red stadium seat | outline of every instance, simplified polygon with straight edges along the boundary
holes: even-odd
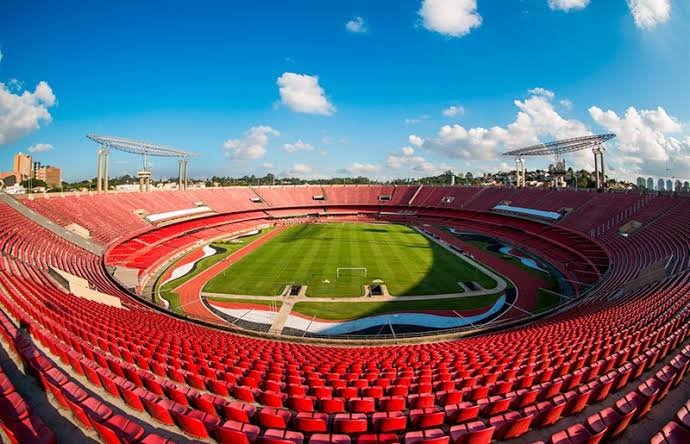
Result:
[[[656,434],[652,437],[650,442],[653,444],[681,444],[690,442],[690,431],[673,422],[670,422],[664,426],[661,431]]]
[[[459,425],[452,426],[450,429],[450,437],[453,443],[458,444],[477,444],[488,443],[491,441],[496,429],[495,425],[487,427],[482,421],[473,421],[468,423]]]
[[[300,412],[295,416],[295,428],[300,432],[308,434],[315,433],[325,433],[328,429],[328,425],[329,419],[326,413]]]
[[[570,427],[563,431],[555,433],[551,439],[552,444],[596,444],[602,441],[605,432],[596,433],[596,434],[589,431],[581,424],[577,424]]]
[[[372,415],[372,422],[373,430],[379,433],[398,432],[406,430],[407,426],[407,417],[403,412],[397,411],[399,412],[377,412]]]
[[[364,434],[359,436],[357,440],[357,444],[399,444],[400,441],[397,435],[393,433],[384,433],[382,434]]]
[[[404,444],[449,444],[450,440],[450,437],[445,435],[441,429],[430,429],[422,431],[410,432],[405,434],[404,439]]]
[[[254,425],[253,425],[230,420],[215,428],[213,434],[218,442],[226,444],[234,444],[236,441],[238,444],[245,443],[254,443],[257,439],[260,432],[260,428]]]

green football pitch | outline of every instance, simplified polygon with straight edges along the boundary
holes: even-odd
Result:
[[[457,282],[477,281],[483,288],[492,289],[497,285],[493,279],[411,228],[401,225],[379,224],[330,223],[326,224],[303,224],[289,227],[259,248],[225,270],[206,284],[204,292],[250,295],[279,295],[287,285],[308,285],[307,295],[315,297],[361,296],[364,292],[363,286],[379,280],[386,284],[390,294],[395,296],[461,293],[462,289]],[[337,275],[337,268],[366,268],[366,277],[364,270],[343,270]]]

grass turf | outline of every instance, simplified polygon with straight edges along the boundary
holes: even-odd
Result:
[[[542,288],[538,288],[536,296],[536,303],[535,312],[540,312],[548,309],[553,307],[557,305],[561,302],[561,297],[551,291],[548,291]]]
[[[232,294],[259,295],[279,295],[287,284],[308,285],[307,295],[321,297],[358,296],[363,294],[363,285],[370,284],[377,279],[383,280],[392,295],[419,295],[463,292],[458,281],[475,281],[485,288],[494,288],[497,284],[493,279],[437,244],[410,228],[402,225],[376,224],[335,223],[331,224],[303,224],[290,227],[208,282],[204,289],[205,292]],[[350,271],[347,276],[336,277],[337,267],[367,267],[367,278],[359,271]]]
[[[308,316],[315,316],[321,319],[330,320],[344,320],[357,319],[362,317],[404,311],[445,310],[465,310],[484,307],[494,304],[501,295],[495,294],[452,299],[441,299],[383,302],[362,302],[358,303],[346,302],[330,302],[326,303],[316,302],[299,302],[295,304],[292,311]]]

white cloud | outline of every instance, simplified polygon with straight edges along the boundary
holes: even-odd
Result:
[[[287,143],[283,145],[282,150],[288,153],[294,153],[300,151],[312,151],[315,149],[313,145],[306,143],[301,140],[297,140],[296,142],[292,143]]]
[[[649,29],[653,28],[659,24],[666,22],[670,17],[670,8],[671,10],[670,0],[627,0],[627,3],[634,18],[635,24],[642,29]]]
[[[279,175],[281,177],[298,177],[304,179],[311,179],[309,180],[322,179],[329,177],[323,172],[326,171],[324,168],[315,168],[307,164],[301,163],[295,163],[286,171],[281,172]]]
[[[515,121],[504,127],[496,126],[489,128],[478,127],[467,129],[458,124],[441,126],[435,137],[423,139],[415,135],[410,136],[410,141],[422,142],[421,146],[430,151],[440,153],[453,158],[461,158],[467,160],[492,160],[497,158],[501,151],[539,143],[541,138],[556,139],[563,139],[590,134],[585,125],[581,122],[564,118],[555,110],[553,102],[555,94],[548,90],[541,88],[536,88],[529,91],[530,95],[524,100],[515,100],[514,103],[518,110]]]
[[[344,170],[351,175],[369,175],[381,172],[382,169],[381,166],[371,163],[363,163],[355,162]]]
[[[342,144],[346,143],[346,139],[341,137],[337,138],[328,134],[326,130],[322,130],[323,137],[322,135],[321,139],[321,143],[324,145],[338,144]]]
[[[418,147],[422,145],[424,141],[423,140],[422,138],[414,134],[412,134],[408,137],[409,143],[411,143],[413,145]]]
[[[54,149],[54,147],[50,144],[43,143],[39,143],[31,146],[27,149],[29,153],[46,152]]]
[[[40,81],[33,92],[27,91],[15,91],[16,84],[6,85],[0,81],[0,146],[12,143],[40,127],[40,123],[49,123],[52,118],[48,109],[55,104],[56,98],[47,82]]]
[[[528,93],[532,95],[545,97],[546,98],[550,100],[554,98],[555,97],[555,93],[554,92],[544,88],[540,87],[536,87],[528,90]]]
[[[639,110],[634,107],[629,107],[621,117],[613,110],[604,111],[598,107],[590,107],[589,112],[593,120],[602,127],[616,134],[614,142],[618,145],[618,149],[609,152],[613,162],[631,174],[640,174],[660,176],[665,176],[669,167],[672,175],[679,177],[688,177],[690,168],[690,136],[683,134],[684,129],[677,119],[669,115],[664,108],[658,107],[654,110]]]
[[[461,37],[470,33],[472,29],[481,26],[482,18],[477,11],[477,4],[476,0],[423,0],[419,14],[421,16],[424,27],[429,30],[453,37]]]
[[[261,167],[265,169],[273,169],[273,164],[270,162],[265,162],[261,164]]]
[[[567,99],[563,99],[559,102],[561,106],[567,110],[571,110],[573,108],[573,104],[571,100]]]
[[[454,117],[459,115],[463,115],[465,110],[462,106],[457,105],[453,105],[446,108],[442,111],[442,114],[447,117]]]
[[[240,139],[229,139],[224,144],[224,149],[226,157],[242,160],[255,160],[264,156],[266,152],[266,148],[269,142],[270,137],[278,136],[279,132],[269,126],[254,126],[247,131],[244,138]]]
[[[282,104],[297,112],[312,114],[332,115],[336,110],[335,106],[328,100],[323,89],[319,84],[319,80],[318,76],[285,72],[277,80]]]
[[[585,135],[589,133],[583,122],[562,117],[554,108],[552,101],[555,95],[548,91],[541,95],[534,95],[523,101],[515,100],[515,104],[520,110],[514,123],[507,127],[515,143],[528,142],[538,142],[538,137],[545,136],[560,139],[565,139]]]
[[[657,110],[643,110],[639,112],[649,124],[652,127],[656,130],[666,133],[679,133],[684,130],[682,124],[675,117],[668,115],[666,111],[661,107],[657,107]]]
[[[45,82],[41,81],[37,86],[34,93],[36,98],[47,106],[50,107],[54,105],[56,99],[50,86]]]
[[[590,0],[548,0],[548,6],[553,10],[572,11],[571,10],[583,9],[589,5]]]
[[[486,160],[495,159],[499,154],[498,149],[499,145],[506,143],[510,138],[510,134],[506,129],[499,127],[494,127],[490,129],[481,128],[481,127],[466,129],[460,125],[456,124],[454,125],[445,125],[440,128],[435,138],[425,139],[422,146],[431,151],[440,153],[452,158],[462,158],[468,160]]]
[[[299,163],[293,165],[288,172],[290,175],[301,176],[306,175],[310,175],[313,171],[312,167],[308,165]]]
[[[421,156],[415,154],[414,148],[408,146],[401,148],[400,153],[396,152],[389,155],[387,159],[387,166],[391,169],[396,170],[405,169],[416,175],[437,175],[452,168],[449,165],[445,164],[436,165]]]
[[[404,120],[405,124],[416,124],[429,119],[429,115],[423,114],[418,116],[412,117],[406,117]]]
[[[347,30],[353,33],[359,34],[368,33],[368,27],[365,22],[363,18],[359,16],[357,16],[346,22],[345,26]]]

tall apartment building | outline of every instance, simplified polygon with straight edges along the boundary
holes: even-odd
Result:
[[[26,155],[20,152],[14,156],[13,172],[17,177],[20,181],[28,179],[33,176],[33,170],[32,155]]]
[[[36,170],[35,179],[44,181],[49,187],[56,188],[60,188],[62,182],[61,173],[61,169],[57,167],[47,166],[41,166]]]

